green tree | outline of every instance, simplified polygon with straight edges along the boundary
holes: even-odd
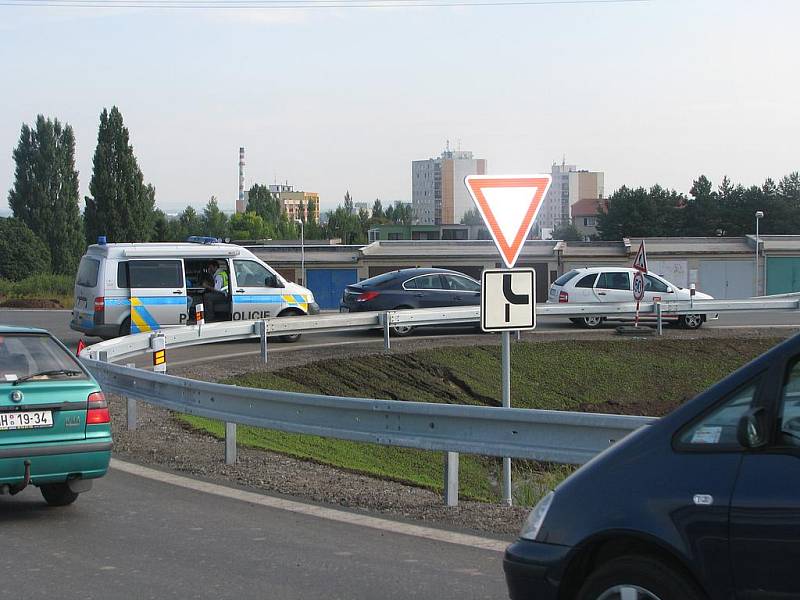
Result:
[[[228,220],[228,216],[219,209],[216,197],[212,196],[203,211],[203,230],[206,235],[221,238],[228,237],[229,233]]]
[[[570,241],[583,241],[584,236],[573,223],[566,223],[558,226],[554,229],[551,235],[551,239],[555,240]]]
[[[244,213],[238,213],[232,216],[230,220],[230,234],[232,239],[237,240],[254,240],[263,239],[269,237],[266,233],[267,229],[262,217],[253,211],[249,211]]]
[[[383,208],[380,199],[376,199],[373,205],[371,218],[375,224],[379,224],[384,222],[385,216]]]
[[[64,274],[74,274],[85,247],[79,208],[79,193],[78,174],[75,168],[74,152],[75,140],[73,130],[68,124],[63,127],[57,119],[51,120],[38,114],[35,129],[23,124],[18,145],[13,153],[15,164],[15,180],[8,197],[9,204],[15,217],[24,223],[49,248],[54,272]]]
[[[464,225],[475,226],[483,225],[484,221],[477,208],[473,208],[466,211],[459,222]]]
[[[355,208],[354,203],[348,189],[344,197],[344,202],[343,206],[345,213],[349,216],[355,214]]]
[[[273,196],[270,192],[267,186],[256,184],[251,187],[248,193],[248,202],[246,212],[253,212],[260,216],[265,223],[270,223],[277,226],[283,211],[279,199]]]
[[[93,161],[93,172],[90,188],[91,197],[87,197],[84,218],[87,238],[92,244],[98,235],[106,235],[110,242],[140,242],[149,241],[153,234],[155,190],[152,185],[145,185],[142,173],[135,157],[128,130],[123,123],[123,117],[115,105],[110,112],[104,109],[100,116],[97,145]]]
[[[157,242],[173,241],[170,236],[170,229],[168,219],[165,213],[159,209],[155,209],[153,216],[153,234],[150,240]]]
[[[51,257],[49,248],[21,220],[10,218],[0,218],[0,278],[18,281],[32,275],[49,272],[51,268]]]
[[[624,186],[615,192],[608,200],[608,210],[598,214],[598,230],[600,238],[606,240],[617,240],[627,237],[665,237],[675,235],[683,218],[682,213],[687,203],[686,197],[672,190],[667,190],[655,184],[649,191],[643,188],[631,189]]]
[[[203,231],[203,224],[196,210],[191,206],[187,206],[178,217],[178,221],[180,225],[180,231],[183,235],[178,239],[181,241],[192,235],[197,235]]]

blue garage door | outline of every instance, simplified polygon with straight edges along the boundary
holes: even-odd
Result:
[[[322,309],[338,309],[345,286],[358,282],[357,269],[307,269],[307,286],[313,293],[316,301]]]

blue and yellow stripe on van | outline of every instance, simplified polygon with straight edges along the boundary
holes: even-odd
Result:
[[[131,333],[147,332],[160,329],[161,325],[148,309],[147,306],[170,305],[178,305],[187,306],[187,296],[173,296],[171,297],[142,297],[120,298],[106,298],[106,306],[130,306],[131,329]],[[179,323],[167,323],[163,325],[175,325]]]
[[[287,306],[299,308],[305,312],[308,312],[308,300],[306,296],[301,294],[271,294],[249,295],[233,295],[233,304],[280,304],[285,303]]]

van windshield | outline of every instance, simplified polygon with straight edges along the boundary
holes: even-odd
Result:
[[[49,336],[44,334],[1,334],[0,339],[0,384],[11,383],[19,379],[33,376],[33,380],[46,379],[88,379],[86,373],[75,358]]]

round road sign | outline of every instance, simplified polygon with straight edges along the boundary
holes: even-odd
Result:
[[[644,296],[644,289],[645,285],[644,278],[641,272],[637,272],[634,276],[633,283],[633,293],[634,297],[637,302],[642,300]]]

